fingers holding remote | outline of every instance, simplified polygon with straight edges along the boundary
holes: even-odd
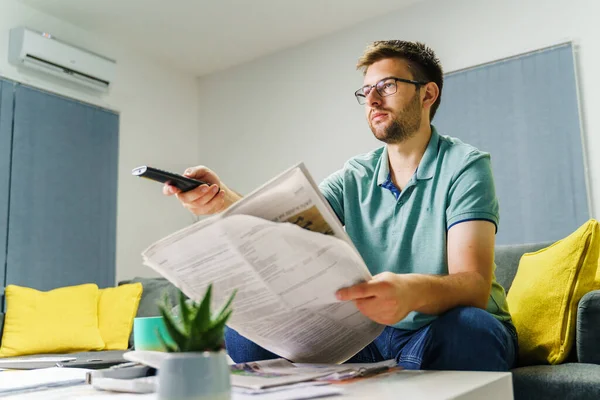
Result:
[[[181,190],[167,183],[163,186],[162,190],[164,195],[171,196],[181,192]]]
[[[229,191],[221,181],[217,174],[205,166],[189,167],[183,174],[186,177],[205,182],[207,182],[194,189],[184,192],[173,186],[166,183],[163,187],[163,194],[170,196],[174,195],[178,198],[182,205],[196,215],[207,215],[216,213],[224,210],[235,201],[233,194],[229,195]]]
[[[205,182],[212,185],[213,184],[221,186],[222,182],[216,173],[207,167],[203,166],[194,166],[196,167],[191,167],[186,170],[183,175],[190,178],[201,181]]]
[[[196,215],[207,215],[219,212],[226,208],[225,203],[225,190],[220,190],[219,185],[201,185],[199,187],[184,193],[179,191],[175,194],[182,204],[186,208]]]

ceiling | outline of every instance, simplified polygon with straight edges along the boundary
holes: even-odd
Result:
[[[20,0],[25,4],[92,32],[125,45],[172,66],[199,76],[230,67],[307,41],[359,23],[405,6],[421,0],[95,0]]]

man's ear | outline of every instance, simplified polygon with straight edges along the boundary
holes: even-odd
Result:
[[[435,82],[429,82],[423,86],[422,101],[423,106],[427,106],[429,109],[433,105],[439,96],[439,88]]]

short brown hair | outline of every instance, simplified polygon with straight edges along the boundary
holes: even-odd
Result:
[[[368,67],[374,63],[381,60],[391,58],[396,58],[405,60],[408,64],[414,80],[429,82],[435,82],[439,89],[439,94],[434,104],[432,104],[430,111],[430,121],[433,119],[441,100],[443,81],[443,73],[440,61],[436,56],[433,50],[424,44],[419,42],[412,42],[397,40],[390,40],[386,41],[375,41],[367,47],[357,63],[357,69],[362,70],[365,75]]]

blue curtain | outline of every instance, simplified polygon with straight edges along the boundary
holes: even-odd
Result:
[[[43,290],[93,281],[102,287],[115,285],[116,214],[118,137],[118,115],[112,112],[21,85],[16,85],[14,103],[8,232],[8,243],[6,251],[6,284],[16,284]]]
[[[10,82],[0,79],[0,286],[0,294],[3,294],[3,289],[5,285],[6,265],[6,255],[7,233],[9,205],[10,164],[12,143],[12,133],[13,95],[14,85]],[[0,312],[2,312],[2,307],[0,307]],[[0,300],[0,306],[3,304]]]
[[[570,234],[590,217],[586,184],[582,140],[573,52],[571,43],[449,74],[445,78],[442,101],[433,123],[441,134],[453,136],[490,153],[500,207],[500,223],[496,243],[501,244],[515,244],[558,240]]]

